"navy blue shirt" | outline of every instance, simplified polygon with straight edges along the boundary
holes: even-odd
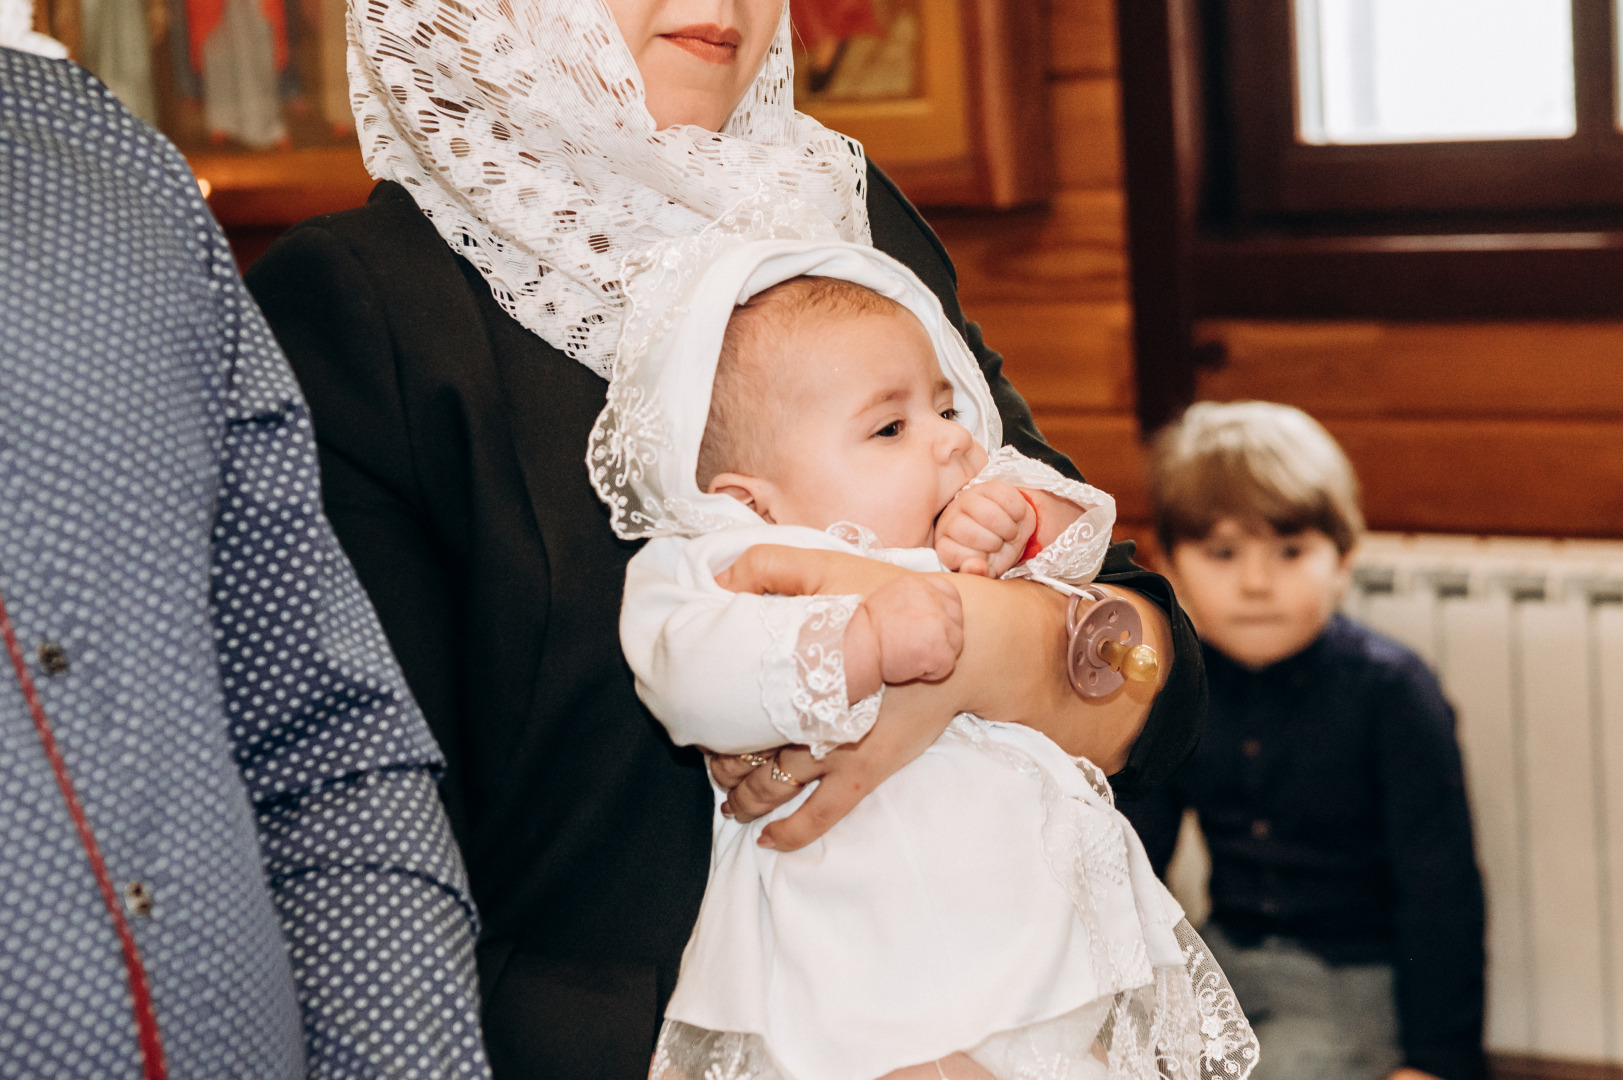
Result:
[[[1121,806],[1137,827],[1159,873],[1168,866],[1184,807],[1196,809],[1211,852],[1212,920],[1242,946],[1272,934],[1295,939],[1332,963],[1383,962],[1395,965],[1397,1006],[1406,1064],[1451,1080],[1481,1075],[1484,909],[1452,710],[1425,663],[1408,649],[1339,614],[1305,651],[1263,669],[1250,671],[1208,645],[1203,648],[1210,685],[1209,729],[1193,757],[1165,789]]]

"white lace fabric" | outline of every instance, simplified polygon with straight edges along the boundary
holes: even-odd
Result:
[[[761,699],[773,724],[786,743],[807,745],[814,758],[822,759],[833,747],[861,740],[872,727],[879,713],[883,690],[849,704],[843,649],[845,630],[862,603],[861,595],[767,596],[760,607],[768,644],[760,676]]]
[[[966,488],[993,481],[1000,481],[1019,488],[1044,491],[1077,506],[1084,512],[1063,533],[1031,559],[1019,564],[1003,575],[1007,578],[1028,578],[1050,583],[1057,582],[1072,586],[1085,585],[1096,577],[1110,543],[1115,517],[1115,501],[1111,495],[1090,485],[1069,479],[1045,463],[1026,457],[1011,446],[1004,446],[991,453],[988,463]]]
[[[522,325],[605,378],[610,374],[623,313],[622,264],[662,242],[695,234],[745,200],[791,208],[795,218],[820,220],[838,238],[864,244],[870,240],[865,197],[865,158],[859,144],[793,109],[793,65],[787,4],[763,67],[721,133],[686,125],[657,131],[645,103],[642,79],[604,0],[353,0],[348,19],[350,92],[364,158],[373,177],[400,182],[454,250],[479,269],[499,303]]]
[[[1002,445],[1001,421],[978,363],[930,290],[904,265],[872,247],[840,241],[820,216],[797,217],[792,205],[750,200],[694,236],[652,248],[629,264],[625,287],[627,305],[613,380],[589,441],[587,463],[594,488],[611,511],[611,527],[622,539],[702,535],[730,525],[760,525],[760,518],[733,498],[699,491],[696,472],[722,340],[734,307],[762,289],[800,275],[839,277],[872,289],[906,306],[930,334],[944,375],[952,384],[960,421],[983,446]]]
[[[1259,1059],[1258,1043],[1225,977],[1196,931],[1184,920],[1175,929],[1186,956],[1184,969],[1160,969],[1151,984],[1096,1000],[1060,1017],[996,1034],[967,1051],[969,1057],[999,1080],[1247,1080]],[[714,1031],[668,1020],[660,1031],[649,1080],[793,1080],[773,1058],[764,1039],[753,1033]]]
[[[1055,778],[1052,761],[1041,762],[998,734],[995,726],[968,716],[957,718],[942,738],[965,742],[1042,782],[1045,813],[1042,840],[1051,871],[1069,893],[1092,944],[1094,975],[1102,994],[1063,1014],[995,1033],[962,1051],[999,1080],[1246,1080],[1258,1060],[1258,1045],[1227,981],[1202,940],[1153,877],[1135,833],[1112,804],[1108,785],[1085,759],[1075,763],[1093,798]],[[661,1031],[650,1076],[654,1080],[797,1080],[772,1054],[767,1039],[756,1033],[713,1030],[669,1019]]]
[[[1030,984],[990,1012],[975,987],[922,978],[909,1005],[922,1011],[906,1043],[927,1033],[933,1054],[957,1041],[1001,1079],[1183,1080],[1248,1076],[1243,1017],[1233,1032],[1220,1021],[1225,1009],[1239,1017],[1225,985],[1201,997],[1174,928],[1181,915],[1151,871],[1135,833],[1113,806],[1103,777],[1030,729],[960,716],[924,755],[885,782],[819,844],[801,853],[764,853],[749,825],[718,817],[710,883],[651,1071],[659,1080],[834,1080],[842,1055],[878,1059],[898,1045],[808,1018],[827,1002],[836,1011],[875,991],[877,978],[930,968],[891,963],[896,942],[910,934],[913,961],[948,954],[1004,978],[1013,957],[1007,925],[964,915],[984,908],[956,899],[968,889],[983,899],[1018,883],[1017,895],[994,908],[1042,937]],[[755,716],[764,710],[778,735],[822,750],[865,733],[879,703],[847,705],[842,635],[858,604],[855,596],[733,598],[716,590],[707,547],[773,542],[849,550],[919,569],[940,569],[931,550],[884,551],[863,527],[842,522],[826,531],[767,525],[739,501],[699,491],[695,473],[721,341],[734,306],[765,287],[804,273],[846,278],[896,298],[918,317],[931,337],[963,423],[982,446],[1001,447],[1001,426],[980,368],[928,289],[900,264],[869,248],[839,242],[820,224],[804,225],[774,202],[744,206],[696,236],[652,248],[633,264],[617,366],[587,451],[589,472],[618,536],[654,540],[631,562],[634,571],[654,553],[684,553],[659,585],[669,609],[760,604],[746,628],[672,641],[666,655],[692,644],[671,679],[732,664],[758,678],[757,694],[728,693],[734,707]],[[1049,570],[1084,582],[1098,571],[1114,508],[1108,496],[998,450],[986,476],[1053,493],[1084,507],[1083,520],[1056,543]],[[702,711],[722,693],[690,678],[680,707],[657,687],[645,695],[719,728],[721,720]],[[919,909],[935,903],[957,920],[950,954],[923,940]],[[648,641],[673,628],[722,624],[653,613],[638,633]],[[882,904],[893,916],[884,942],[851,943]],[[915,866],[910,848],[928,833],[951,851]],[[996,781],[923,789],[919,778],[937,774]],[[786,1019],[782,1004],[802,989],[812,1006]],[[1000,857],[1009,877],[986,872],[977,854]],[[852,966],[877,965],[855,986],[841,983]],[[891,1023],[878,1000],[859,1023]],[[912,828],[958,813],[950,830]],[[640,610],[645,600],[627,587],[626,611]],[[657,674],[631,660],[639,681],[651,683]],[[1068,959],[1051,977],[1040,972],[1060,954]],[[993,831],[972,843],[961,839],[972,827]],[[686,581],[688,600],[660,587]],[[837,893],[819,893],[832,874]]]

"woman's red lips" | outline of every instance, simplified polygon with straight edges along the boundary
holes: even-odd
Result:
[[[685,27],[659,36],[701,59],[715,63],[729,63],[735,60],[742,37],[737,29],[725,28],[712,24]]]

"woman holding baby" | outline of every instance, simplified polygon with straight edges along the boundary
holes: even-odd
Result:
[[[852,142],[795,112],[784,0],[379,0],[351,7],[351,79],[363,150],[379,184],[365,208],[306,223],[279,242],[249,274],[249,283],[301,378],[320,441],[327,511],[364,582],[449,763],[442,787],[484,922],[479,954],[485,1033],[497,1077],[643,1077],[706,883],[714,802],[702,755],[674,745],[636,697],[617,629],[627,563],[639,546],[617,539],[584,467],[589,433],[603,405],[623,312],[621,268],[658,242],[694,234],[745,203],[825,218],[847,242],[870,243],[904,263],[935,295],[981,365],[1009,445],[1074,477],[1070,463],[1043,443],[1028,410],[957,305],[951,262],[919,215]],[[1113,549],[1098,580],[1133,601],[1163,659],[1161,680],[1088,704],[1070,692],[1063,667],[1065,598],[1039,585],[958,575],[967,674],[995,669],[1010,709],[1066,728],[1070,752],[1087,755],[1127,787],[1156,783],[1187,756],[1204,692],[1197,647],[1166,585]],[[808,843],[922,750],[980,689],[946,681],[889,687],[870,735],[840,753],[800,811],[772,825],[772,841],[787,850]],[[734,567],[731,588],[753,592],[870,594],[908,571],[829,553],[755,549]],[[710,763],[739,817],[762,814],[798,795],[801,784],[766,758],[717,757]]]

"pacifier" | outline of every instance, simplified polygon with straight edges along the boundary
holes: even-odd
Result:
[[[1128,681],[1153,682],[1159,674],[1159,660],[1155,650],[1143,644],[1143,626],[1137,610],[1126,600],[1107,596],[1102,590],[1089,586],[1071,598],[1067,614],[1068,647],[1067,652],[1067,674],[1071,685],[1081,697],[1090,699],[1106,696]]]

